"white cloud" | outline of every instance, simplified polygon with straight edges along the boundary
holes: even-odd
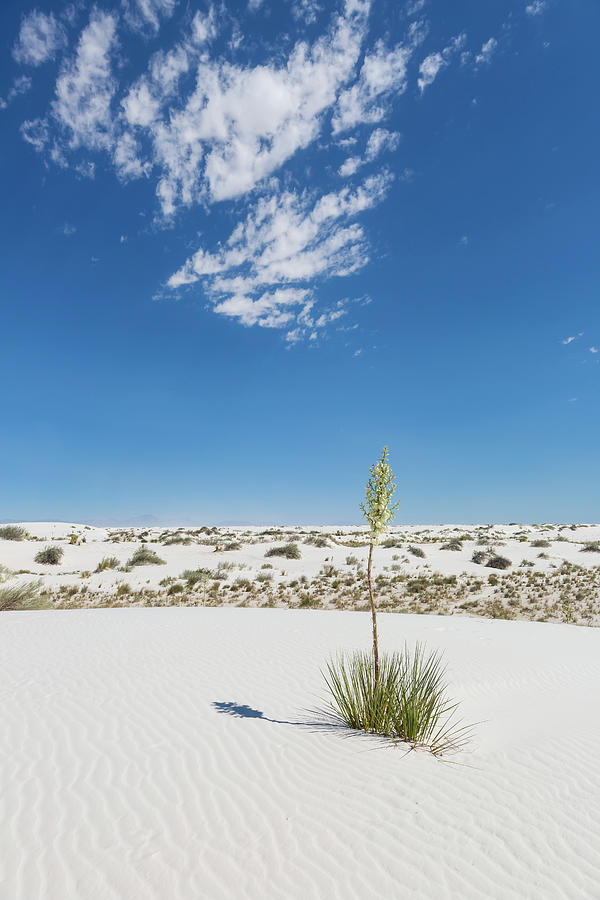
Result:
[[[122,244],[127,242],[127,238],[128,239],[126,235],[121,235],[120,238],[120,243]]]
[[[160,27],[161,19],[167,19],[171,17],[177,4],[177,0],[124,0],[125,18],[131,28],[136,31],[147,31],[153,34],[157,33]]]
[[[82,33],[74,56],[64,63],[56,85],[56,97],[52,105],[52,114],[67,137],[68,146],[72,149],[83,147],[95,149],[110,149],[114,143],[111,102],[117,86],[111,74],[111,57],[117,45],[116,31],[117,21],[113,15],[95,10],[91,14],[89,23]]]
[[[442,51],[437,51],[430,54],[422,61],[419,67],[418,87],[422,94],[427,86],[431,85],[441,70],[450,64],[453,56],[462,49],[466,40],[466,33],[461,33],[454,38]]]
[[[338,17],[329,33],[311,45],[299,41],[283,65],[261,65],[241,68],[221,61],[200,60],[195,89],[181,107],[153,126],[154,162],[161,171],[157,192],[164,216],[172,215],[179,204],[188,205],[204,197],[219,201],[242,195],[272,173],[301,148],[308,146],[320,133],[323,113],[334,104],[337,91],[352,75],[364,35],[368,5],[364,0],[347,0],[345,15]]]
[[[71,224],[67,223],[63,226],[63,232],[66,236],[70,236],[75,233],[76,233],[77,230],[75,226]]]
[[[34,66],[38,66],[55,57],[58,51],[64,48],[67,42],[66,34],[63,27],[56,19],[52,13],[48,14],[35,10],[23,18],[18,38],[13,49],[13,57],[19,63]]]
[[[322,9],[321,4],[316,0],[295,0],[292,4],[292,14],[297,20],[305,22],[307,24],[313,24],[317,18]]]
[[[373,51],[366,53],[357,82],[341,93],[334,115],[332,124],[334,133],[350,129],[361,123],[374,123],[380,121],[386,113],[385,102],[392,93],[401,95],[407,88],[407,65],[415,48],[411,45],[399,44],[389,51],[380,39],[376,44]]]
[[[474,63],[477,66],[484,64],[489,64],[498,46],[498,41],[493,37],[492,37],[483,44],[479,53],[475,57]]]
[[[217,313],[238,319],[242,324],[281,327],[295,323],[294,335],[321,328],[343,314],[343,310],[313,314],[312,286],[315,280],[349,275],[363,267],[369,260],[368,246],[362,227],[353,221],[361,212],[382,202],[391,182],[391,175],[380,174],[369,178],[355,189],[344,188],[317,198],[306,193],[288,191],[261,198],[243,221],[238,224],[225,244],[213,252],[200,248],[168,281],[167,288],[174,289],[201,281]]]
[[[392,151],[397,147],[400,140],[400,134],[383,128],[375,128],[369,137],[366,147],[364,157],[351,157],[345,160],[339,170],[339,174],[343,177],[351,176],[362,166],[372,161],[383,152],[387,150]]]
[[[5,98],[0,98],[0,110],[4,110],[19,96],[26,93],[31,89],[32,83],[32,79],[28,76],[23,75],[16,78],[15,79]]]
[[[248,7],[249,11],[254,12],[258,10],[263,4],[265,0],[248,0]]]
[[[563,345],[567,345],[576,340],[576,336],[570,336],[565,339],[561,341]]]
[[[539,15],[543,13],[547,6],[547,0],[533,0],[533,2],[529,3],[525,8],[526,13],[530,16],[535,16]]]
[[[599,351],[599,349],[593,346],[589,348],[589,352],[593,354],[597,354]]]

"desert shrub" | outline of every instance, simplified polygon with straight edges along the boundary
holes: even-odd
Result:
[[[319,534],[314,535],[310,535],[305,538],[304,543],[312,545],[318,548],[326,548],[330,546],[326,536]]]
[[[233,541],[223,545],[222,549],[225,551],[237,551],[242,549],[242,544],[237,541]]]
[[[188,536],[184,535],[174,535],[169,537],[162,541],[164,546],[177,545],[183,545],[187,546],[192,544],[192,538]]]
[[[256,581],[261,582],[268,582],[272,581],[273,577],[273,572],[259,572],[256,576]]]
[[[484,564],[489,556],[485,551],[479,550],[473,552],[472,559],[473,563],[480,564]]]
[[[26,538],[27,534],[26,530],[22,526],[16,525],[7,525],[0,527],[0,538],[7,540],[20,541]]]
[[[359,565],[359,558],[353,555],[348,555],[350,556],[347,556],[345,561],[347,566]]]
[[[535,548],[548,548],[552,545],[548,540],[542,539],[538,539],[531,542],[531,546]]]
[[[508,569],[511,565],[511,561],[505,557],[495,554],[488,558],[485,566],[498,569]]]
[[[109,569],[117,569],[120,565],[118,558],[114,557],[104,557],[98,564],[95,570],[96,573],[99,573]]]
[[[64,552],[62,548],[58,546],[47,545],[36,554],[34,558],[34,562],[41,564],[49,564],[56,565],[61,562]]]
[[[596,541],[591,541],[593,542],[588,542],[581,548],[581,552],[600,552],[600,542]]]
[[[200,568],[195,570],[184,570],[180,577],[185,580],[190,588],[200,582],[205,582],[213,576],[211,570],[204,568]]]
[[[324,677],[330,693],[330,708],[335,717],[351,728],[385,736],[408,743],[413,747],[426,748],[438,756],[462,746],[468,737],[470,729],[454,721],[457,705],[448,698],[444,667],[440,653],[428,651],[418,643],[412,652],[406,647],[402,653],[381,654],[379,680],[374,680],[374,663],[372,653],[356,652],[329,662]]]
[[[146,546],[140,546],[133,554],[127,563],[127,567],[133,567],[141,565],[154,565],[165,564],[165,561],[158,556],[154,550]]]
[[[419,547],[411,546],[407,549],[409,553],[418,558],[425,558],[427,554]]]
[[[176,583],[168,587],[167,595],[172,596],[170,595],[175,595],[183,593],[184,589],[183,585]]]
[[[452,539],[446,543],[442,545],[440,549],[444,550],[455,551],[459,551],[463,549],[462,545],[461,540],[457,539]]]
[[[403,545],[396,538],[390,537],[381,542],[381,546],[384,548],[399,548]]]
[[[282,545],[268,549],[265,554],[265,557],[270,557],[281,556],[290,559],[301,559],[301,553],[297,544],[293,543],[287,543],[289,544]]]
[[[122,596],[127,595],[132,593],[132,589],[130,585],[126,583],[121,583],[117,588],[116,592],[117,596]]]
[[[33,609],[39,608],[41,604],[40,595],[41,581],[23,584],[11,585],[5,583],[0,586],[0,611]]]

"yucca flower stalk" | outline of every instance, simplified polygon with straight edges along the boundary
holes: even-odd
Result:
[[[388,462],[388,449],[385,445],[380,459],[370,467],[370,476],[366,485],[365,500],[360,506],[361,510],[370,530],[370,538],[367,576],[372,618],[373,655],[374,665],[374,690],[376,693],[379,677],[379,655],[376,610],[372,579],[372,569],[373,549],[379,543],[386,532],[400,501],[392,504],[392,499],[395,489],[395,478]]]

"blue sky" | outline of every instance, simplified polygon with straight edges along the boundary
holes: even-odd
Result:
[[[598,520],[600,503],[598,394],[600,350],[598,219],[600,139],[598,110],[600,6],[591,0],[431,0],[403,3],[386,0],[263,0],[185,3],[174,0],[119,0],[111,4],[5,2],[0,12],[2,47],[0,86],[3,265],[0,269],[3,433],[0,519],[120,522],[151,516],[158,522],[355,522],[368,468],[387,442],[402,501],[398,522]]]

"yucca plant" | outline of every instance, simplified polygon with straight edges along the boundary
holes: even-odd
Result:
[[[395,479],[388,462],[388,449],[385,445],[380,459],[370,467],[370,476],[366,485],[365,500],[360,506],[361,510],[370,530],[367,578],[372,619],[373,659],[373,668],[374,688],[376,688],[380,670],[376,610],[372,579],[372,561],[374,548],[380,541],[387,529],[399,502],[393,504],[392,499],[395,488]]]
[[[393,729],[396,736],[413,747],[423,747],[438,755],[460,748],[468,738],[472,727],[461,725],[456,719],[458,704],[447,697],[446,667],[439,651],[430,651],[418,643],[412,653],[405,644],[404,652],[397,656],[398,676],[398,694],[393,719]]]
[[[324,678],[330,692],[329,709],[337,719],[350,728],[381,735],[417,748],[427,749],[437,756],[460,749],[469,738],[471,726],[461,724],[456,717],[458,704],[449,698],[445,676],[446,670],[439,652],[427,650],[418,643],[413,652],[406,647],[402,652],[382,655],[380,659],[380,672],[378,681],[374,681],[374,659],[372,653],[358,652],[340,656],[328,663]]]
[[[394,655],[384,655],[381,661],[378,680],[374,676],[374,658],[372,653],[357,652],[346,655],[342,654],[328,663],[324,678],[331,694],[330,709],[350,728],[389,736],[393,736],[397,702],[398,658]]]
[[[41,585],[41,581],[22,584],[11,585],[5,584],[0,585],[0,611],[17,610],[23,610],[35,608],[39,608],[40,604],[40,598],[39,594]]]

